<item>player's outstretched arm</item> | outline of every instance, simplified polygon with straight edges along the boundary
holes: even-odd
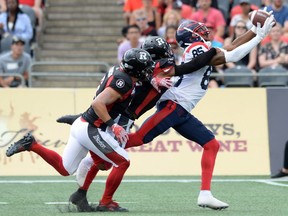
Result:
[[[178,76],[194,72],[209,64],[209,63],[211,60],[216,54],[216,50],[215,48],[211,48],[209,51],[205,52],[194,58],[190,61],[186,63],[179,65],[175,65],[174,68],[169,71],[168,76]]]
[[[274,16],[272,15],[268,18],[267,18],[262,28],[259,23],[257,24],[256,33],[257,33],[255,37],[251,40],[246,43],[243,44],[235,49],[231,51],[229,51],[222,49],[218,49],[222,51],[221,52],[217,51],[217,55],[215,55],[212,59],[210,63],[212,65],[217,65],[222,64],[228,62],[236,62],[243,58],[245,56],[265,38],[272,28],[275,23],[274,20]]]
[[[257,27],[253,25],[253,27],[248,31],[244,34],[236,38],[232,43],[228,45],[223,47],[225,50],[230,51],[245,43],[249,41],[256,36],[257,32]],[[267,8],[266,7],[262,10],[260,9],[257,11],[262,11],[268,13],[270,17],[271,16],[273,15],[273,11],[267,12]]]

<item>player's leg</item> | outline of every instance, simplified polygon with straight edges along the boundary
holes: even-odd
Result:
[[[129,134],[129,139],[125,147],[126,148],[134,147],[142,145],[142,144],[151,142],[154,138],[163,133],[171,127],[172,127],[176,124],[178,124],[181,119],[181,113],[177,112],[179,105],[171,101],[165,101],[161,103],[160,103],[157,109],[156,113],[155,113],[146,120],[136,132],[132,133]]]
[[[201,166],[202,170],[201,177],[201,188],[200,193],[198,199],[198,205],[202,207],[208,207],[214,209],[223,209],[228,207],[229,205],[213,197],[211,190],[211,183],[216,159],[219,148],[219,144],[210,130],[205,127],[202,122],[190,114],[187,115],[188,119],[183,124],[174,126],[174,129],[183,136],[188,139],[197,143],[203,147],[203,151],[201,161]]]
[[[31,151],[37,154],[43,158],[46,162],[56,169],[59,173],[60,174],[64,176],[67,176],[71,174],[75,171],[77,167],[75,168],[71,166],[67,168],[64,164],[62,157],[56,152],[45,147],[36,141],[33,135],[29,133],[29,134],[26,135],[21,139],[9,147],[6,153],[7,156],[11,156],[17,153],[27,150],[27,151]],[[77,145],[77,141],[76,140],[76,144],[74,139],[70,137],[67,146],[65,147],[66,151],[70,148],[69,152],[79,151],[78,146],[82,151],[82,147]],[[76,161],[73,157],[77,156],[79,154],[74,154],[73,156],[72,153],[66,161],[66,163],[69,163],[68,160],[72,160]],[[73,148],[76,147],[76,149]],[[80,162],[81,158],[79,161]]]
[[[91,156],[89,155],[84,158],[80,163],[77,170],[76,175],[76,179],[79,186],[78,190],[71,195],[69,201],[76,205],[79,212],[90,212],[95,210],[89,205],[87,198],[87,192],[93,180],[97,174],[99,170],[106,171],[104,170],[109,170],[112,166],[112,164],[105,161],[96,155],[92,152],[90,152]]]
[[[104,193],[96,209],[98,211],[127,211],[127,209],[121,207],[112,199],[115,192],[119,186],[122,180],[124,175],[130,164],[128,154],[110,134],[92,126],[88,126],[87,138],[83,144],[91,151],[97,155],[101,158],[114,166],[107,179]]]
[[[105,155],[111,159],[118,166],[113,166],[113,167],[106,181],[105,189],[102,197],[96,209],[98,211],[124,211],[122,212],[129,211],[125,208],[120,207],[118,203],[114,201],[113,200],[113,196],[122,181],[124,175],[126,171],[129,167],[130,165],[130,161],[125,158],[124,155],[118,152],[113,152]],[[121,150],[125,151],[124,149]]]

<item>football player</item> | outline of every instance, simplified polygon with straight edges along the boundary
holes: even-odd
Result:
[[[142,49],[135,48],[126,51],[119,66],[115,66],[110,69],[103,78],[97,90],[90,107],[81,116],[76,119],[71,128],[69,138],[62,157],[56,152],[48,149],[36,141],[32,134],[29,133],[21,139],[10,146],[6,152],[7,158],[15,154],[24,151],[32,151],[39,155],[48,163],[56,169],[61,175],[65,176],[72,175],[77,169],[82,159],[86,156],[89,151],[99,158],[114,166],[107,179],[105,191],[98,206],[99,210],[112,209],[115,211],[127,211],[127,209],[121,207],[112,199],[114,194],[121,182],[124,175],[130,164],[128,153],[119,144],[127,142],[128,135],[124,128],[113,119],[117,119],[118,115],[124,113],[126,108],[130,102],[136,81],[145,80],[152,73],[153,69],[154,63],[149,53]],[[114,139],[114,135],[119,141]]]
[[[204,126],[204,124],[191,114],[192,110],[203,97],[207,91],[211,69],[211,65],[216,65],[228,62],[235,62],[241,59],[253,49],[268,33],[271,29],[274,23],[272,14],[266,21],[262,28],[260,26],[254,27],[250,33],[255,32],[256,36],[249,41],[246,34],[243,41],[249,42],[243,44],[235,49],[229,51],[222,49],[217,49],[217,53],[212,59],[208,66],[202,68],[195,72],[183,75],[174,86],[170,88],[163,94],[159,100],[156,113],[148,118],[136,132],[129,134],[129,138],[125,148],[138,146],[150,142],[156,137],[164,132],[171,127],[175,129],[179,134],[188,139],[197,143],[203,147],[203,152],[201,161],[202,175],[202,180],[201,189],[198,198],[198,205],[201,207],[208,207],[212,209],[224,209],[230,206],[228,204],[217,199],[211,194],[211,182],[216,158],[219,148],[219,143],[215,138],[213,133]],[[190,20],[182,23],[177,30],[176,35],[177,42],[184,49],[183,62],[187,62],[205,52],[209,51],[211,43],[207,41],[209,32],[204,24]]]

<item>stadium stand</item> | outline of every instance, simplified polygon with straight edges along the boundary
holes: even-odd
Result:
[[[32,63],[30,70],[29,77],[29,87],[52,88],[85,88],[91,87],[96,88],[99,84],[104,74],[104,72],[108,71],[110,67],[107,63],[94,61],[92,62],[65,62],[61,61],[55,62],[51,61],[49,62],[36,62]]]
[[[224,79],[224,83],[225,87],[253,87],[253,80],[252,71],[248,68],[245,66],[241,66],[239,65],[233,68],[229,68],[224,71],[224,75],[225,75]],[[239,75],[239,76],[236,75],[240,74]]]
[[[51,0],[47,1],[45,10],[44,29],[40,38],[39,45],[36,54],[36,60],[41,61],[103,61],[114,65],[117,61],[117,45],[116,41],[121,35],[121,30],[125,23],[123,17],[122,7],[116,4],[114,0]]]
[[[259,87],[278,86],[287,86],[288,76],[287,77],[288,71],[288,70],[283,67],[279,65],[277,66],[270,66],[260,69],[258,73],[259,73],[259,79],[258,77]],[[273,74],[274,72],[274,75],[270,75]],[[262,75],[264,76],[261,76]]]

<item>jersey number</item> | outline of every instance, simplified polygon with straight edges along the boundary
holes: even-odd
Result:
[[[203,77],[201,83],[201,87],[203,90],[207,90],[208,85],[209,83],[209,79],[212,69],[212,68],[210,65],[206,70],[204,74],[203,73]]]
[[[204,47],[198,47],[197,49],[193,49],[192,52],[193,58],[194,58],[203,53],[204,53],[203,48]]]

